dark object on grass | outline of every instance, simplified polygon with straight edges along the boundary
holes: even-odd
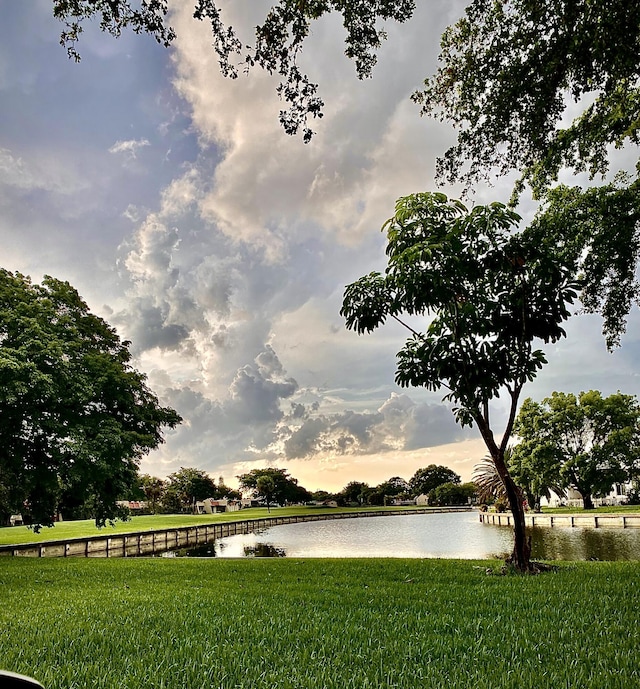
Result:
[[[34,679],[29,677],[11,672],[0,670],[0,685],[1,689],[44,689],[42,685]]]

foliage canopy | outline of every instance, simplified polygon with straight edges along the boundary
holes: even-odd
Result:
[[[450,182],[463,177],[469,184],[496,171],[501,174],[518,168],[537,194],[549,187],[563,167],[595,176],[609,170],[609,146],[620,148],[627,143],[639,144],[640,106],[640,4],[623,0],[471,0],[464,17],[444,32],[441,42],[440,66],[433,77],[426,80],[424,90],[413,95],[425,114],[434,114],[458,127],[458,141],[439,162],[439,174]],[[560,124],[572,99],[582,112],[569,125]],[[462,167],[468,163],[468,170],[461,176]]]
[[[172,409],[160,406],[157,398],[147,386],[145,376],[132,367],[129,347],[105,321],[91,313],[77,292],[69,283],[46,277],[41,285],[33,284],[28,277],[0,269],[0,512],[5,515],[20,511],[36,525],[51,525],[65,495],[80,501],[92,500],[96,523],[101,525],[117,516],[116,499],[136,482],[138,462],[143,455],[163,442],[162,427],[176,427],[182,418]]]
[[[395,216],[386,222],[388,266],[385,275],[374,272],[346,287],[342,310],[348,328],[361,333],[373,331],[390,317],[398,319],[401,314],[432,317],[424,333],[415,332],[398,355],[397,384],[423,386],[431,390],[448,389],[447,399],[457,404],[456,417],[464,425],[470,425],[483,415],[482,408],[506,386],[510,394],[517,394],[527,380],[532,380],[545,361],[542,351],[531,348],[535,338],[552,343],[565,335],[561,323],[571,315],[567,307],[577,295],[571,267],[558,260],[549,241],[545,242],[527,232],[513,233],[520,217],[500,203],[474,207],[470,212],[462,203],[438,193],[421,193],[398,199]]]
[[[222,73],[231,78],[238,77],[238,68],[248,70],[255,66],[282,77],[276,92],[289,108],[280,112],[280,121],[287,134],[302,132],[305,141],[309,141],[313,134],[309,120],[322,116],[323,102],[317,93],[318,87],[300,69],[297,62],[313,22],[334,11],[341,15],[345,32],[345,54],[355,62],[356,72],[359,78],[369,77],[376,62],[376,51],[386,36],[378,21],[392,20],[403,22],[410,18],[416,5],[414,0],[279,0],[270,7],[262,24],[256,27],[254,45],[246,45],[233,28],[225,24],[219,4],[214,0],[195,0],[193,18],[211,24],[213,43]],[[128,27],[136,33],[149,33],[162,45],[169,46],[177,34],[167,22],[167,2],[163,0],[141,0],[135,7],[127,0],[54,0],[54,16],[65,24],[60,40],[71,58],[80,60],[77,44],[87,19],[99,19],[101,29],[117,37]]]
[[[504,460],[522,386],[533,378],[546,361],[542,350],[532,348],[535,340],[553,343],[565,335],[562,324],[570,316],[569,307],[576,295],[575,264],[564,262],[552,239],[516,229],[520,219],[515,212],[498,203],[468,209],[460,202],[436,193],[421,193],[398,199],[394,215],[382,227],[386,231],[388,264],[385,274],[371,273],[346,287],[342,309],[347,327],[360,333],[371,332],[391,317],[401,322],[400,315],[427,319],[423,333],[407,325],[413,335],[398,354],[396,381],[401,386],[421,386],[434,391],[445,388],[458,422],[478,427],[505,488],[516,523],[515,563],[521,569],[529,569],[529,556],[524,538],[524,518],[521,495],[514,483]],[[495,439],[488,403],[502,394],[510,399],[510,411],[500,444]]]
[[[635,397],[618,392],[604,398],[599,391],[592,390],[578,394],[555,392],[540,404],[528,398],[524,401],[515,424],[515,431],[521,438],[521,443],[513,449],[523,471],[528,470],[532,477],[543,483],[558,477],[561,486],[573,488],[581,494],[586,509],[593,507],[592,497],[602,497],[609,493],[614,483],[629,480],[637,475],[640,464],[640,406]]]

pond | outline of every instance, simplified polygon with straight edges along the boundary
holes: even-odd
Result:
[[[512,549],[512,528],[481,524],[476,512],[438,513],[420,515],[382,516],[373,518],[318,521],[275,526],[252,533],[224,537],[208,545],[172,552],[171,556],[234,558],[253,557],[297,557],[301,558],[386,557],[480,559],[505,556]],[[531,529],[533,558],[545,560],[640,560],[640,529],[602,528],[536,527]]]

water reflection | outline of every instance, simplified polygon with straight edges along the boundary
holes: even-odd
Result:
[[[453,558],[466,559],[503,558],[511,551],[513,540],[512,528],[480,523],[477,512],[435,513],[420,515],[386,516],[322,521],[281,525],[251,533],[229,536],[208,544],[166,553],[171,557],[207,557],[230,558],[265,557],[362,557]],[[529,531],[532,537],[532,557],[542,560],[640,560],[640,529],[563,527],[535,527]]]
[[[550,528],[535,527],[530,530],[532,537],[532,554],[535,558],[547,560],[640,560],[640,529],[635,528],[631,529],[611,528],[556,527]]]
[[[322,521],[282,525],[257,532],[226,537],[216,541],[215,556],[224,558],[261,557],[359,557],[460,558],[475,559],[505,555],[511,548],[511,530],[498,528],[490,529],[480,524],[476,512],[396,516]]]
[[[260,547],[266,547],[265,556],[271,548],[278,552],[278,556],[297,557],[412,557],[480,559],[493,556],[503,557],[511,550],[513,537],[511,528],[480,524],[477,513],[411,515],[328,521],[284,525],[267,529],[258,534],[239,535],[221,539],[219,557],[244,557],[246,548],[253,556],[260,556]],[[549,528],[537,527],[531,530],[533,557],[543,560],[640,560],[640,529]]]

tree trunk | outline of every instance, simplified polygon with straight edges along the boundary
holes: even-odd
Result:
[[[525,572],[530,571],[531,567],[530,561],[531,551],[531,546],[526,534],[525,515],[522,498],[521,494],[508,472],[503,479],[513,519],[514,527],[514,547],[509,562],[515,566],[518,571]]]
[[[585,510],[589,510],[594,509],[594,506],[591,494],[590,493],[585,491],[584,493],[581,493],[583,501],[583,507]]]
[[[500,447],[496,443],[488,422],[488,411],[483,415],[477,414],[475,418],[476,422],[505,489],[513,519],[514,527],[514,547],[511,557],[506,561],[521,572],[528,572],[532,571],[530,560],[531,549],[530,542],[527,538],[522,493],[513,480],[508,470],[504,457],[507,441],[510,434],[515,411],[517,395],[514,395],[512,404],[510,420]]]
[[[491,456],[504,486],[513,518],[514,534],[514,545],[512,553],[507,562],[513,565],[519,572],[528,572],[532,570],[530,561],[531,551],[530,541],[527,537],[522,493],[513,480],[504,461],[504,454],[496,446],[496,454]]]

